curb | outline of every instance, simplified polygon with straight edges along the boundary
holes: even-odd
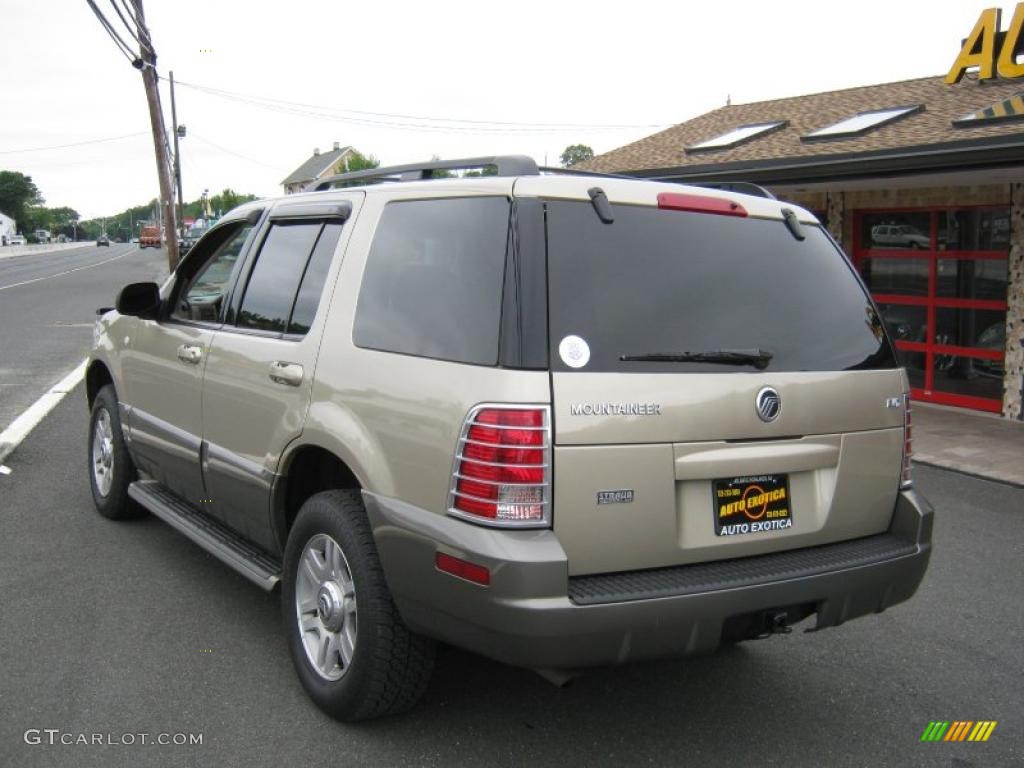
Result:
[[[1011,487],[1024,489],[1024,482],[1020,482],[981,474],[950,465],[945,465],[932,462],[913,459],[913,464],[941,470],[950,471],[958,474],[976,479],[987,481]]]

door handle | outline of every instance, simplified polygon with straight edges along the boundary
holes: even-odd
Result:
[[[203,350],[201,346],[185,344],[181,344],[177,350],[177,358],[183,362],[190,364],[198,364],[202,358]]]
[[[277,383],[292,386],[299,386],[303,380],[304,370],[302,365],[280,361],[275,361],[270,364],[269,376],[271,380]]]

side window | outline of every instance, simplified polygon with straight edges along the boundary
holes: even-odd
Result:
[[[328,222],[324,227],[316,244],[302,279],[287,328],[289,334],[305,334],[311,327],[317,310],[333,254],[342,230],[342,223]]]
[[[313,322],[331,261],[342,227],[341,223],[316,221],[274,222],[264,240],[246,287],[237,319],[238,327],[280,333],[305,334]]]
[[[220,322],[232,274],[242,248],[253,226],[241,226],[233,233],[224,233],[218,243],[215,232],[207,236],[215,239],[210,242],[213,249],[206,261],[178,292],[171,318],[195,322]]]
[[[509,221],[509,201],[504,197],[396,201],[385,206],[369,253],[357,306],[353,335],[355,344],[360,347],[473,364],[496,365],[498,356],[500,311]]]

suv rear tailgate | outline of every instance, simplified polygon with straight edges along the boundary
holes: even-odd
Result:
[[[649,568],[738,557],[871,535],[888,528],[898,491],[903,445],[905,379],[873,303],[846,258],[804,211],[787,224],[776,202],[736,196],[736,207],[700,194],[688,192],[638,205],[632,185],[628,205],[617,202],[620,183],[607,182],[612,216],[600,216],[589,201],[547,200],[548,286],[554,434],[553,524],[574,575]],[[755,405],[766,387],[779,399],[779,411],[759,415]],[[674,197],[683,199],[685,210],[670,208]]]
[[[555,479],[554,496],[554,529],[568,555],[571,575],[657,567],[748,555],[838,541],[881,532],[889,526],[898,486],[903,443],[902,375],[897,370],[840,373],[720,374],[554,374]],[[731,536],[716,535],[715,480],[785,474],[792,522],[789,528]],[[782,406],[777,420],[767,424],[758,417],[754,404],[757,392],[768,384],[778,391]],[[650,415],[628,415],[635,403]],[[901,407],[886,407],[895,400]]]

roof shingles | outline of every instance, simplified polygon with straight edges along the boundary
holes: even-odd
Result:
[[[281,182],[282,185],[311,182],[318,179],[326,170],[330,168],[347,153],[352,149],[346,146],[313,155]]]
[[[966,78],[956,85],[946,85],[941,77],[926,78],[746,104],[725,106],[580,164],[579,169],[610,173],[651,169],[683,168],[711,164],[864,152],[950,142],[967,139],[1024,133],[1024,120],[955,128],[952,121],[1024,91],[1024,81],[988,81],[980,84],[975,78]],[[924,110],[881,126],[860,136],[803,142],[800,137],[861,112],[921,104]],[[788,127],[730,148],[688,153],[684,149],[743,125],[788,119]]]

